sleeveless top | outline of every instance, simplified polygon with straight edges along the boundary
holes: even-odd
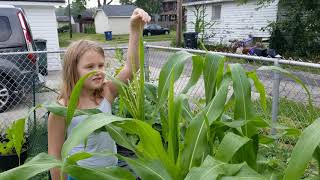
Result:
[[[101,132],[97,133],[93,132],[95,133],[90,134],[87,141],[87,145],[85,147],[84,142],[74,147],[69,153],[69,155],[82,151],[89,152],[99,152],[110,151],[114,153],[118,152],[117,151],[116,144],[115,142],[110,136],[107,132]],[[118,162],[117,158],[113,156],[104,157],[98,156],[93,156],[93,157],[86,159],[78,161],[77,164],[84,167],[99,167],[116,166]],[[81,122],[87,118],[87,115],[82,115],[73,118],[68,128],[67,132],[68,136],[69,136],[72,131],[72,129],[76,126]],[[104,98],[98,107],[98,109],[105,113],[110,113],[111,115],[111,104]]]

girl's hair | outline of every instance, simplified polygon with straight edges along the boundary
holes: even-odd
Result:
[[[105,57],[104,52],[104,50],[96,43],[92,41],[84,40],[81,40],[74,42],[68,47],[66,52],[64,56],[63,68],[62,79],[62,85],[60,95],[58,98],[60,100],[61,98],[64,102],[64,105],[67,105],[72,91],[77,82],[80,78],[77,70],[77,66],[81,57],[88,51],[92,50],[96,52],[102,56],[103,57]],[[102,90],[101,89],[94,93],[96,97],[101,95]]]

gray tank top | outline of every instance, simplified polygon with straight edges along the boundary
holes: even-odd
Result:
[[[110,136],[107,132],[100,132],[98,133],[92,133],[88,138],[87,144],[86,146],[82,143],[76,146],[70,151],[69,155],[82,151],[89,152],[99,152],[110,151],[116,153],[117,151],[116,145],[115,142]],[[113,166],[117,165],[118,161],[117,157],[112,156],[108,157],[94,156],[93,157],[86,159],[78,161],[78,165],[85,167],[102,167]],[[73,118],[68,128],[67,133],[69,137],[69,135],[74,127],[87,118],[86,114],[81,116],[78,116]],[[98,108],[100,110],[103,112],[112,114],[111,113],[111,104],[104,98]]]

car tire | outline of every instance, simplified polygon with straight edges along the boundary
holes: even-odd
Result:
[[[165,35],[168,35],[170,33],[167,31],[165,31]]]
[[[0,113],[3,112],[4,112],[17,103],[16,101],[15,103],[16,97],[16,96],[14,92],[16,90],[14,90],[16,86],[15,85],[10,79],[6,78],[2,78],[1,80],[0,78]]]
[[[151,32],[148,32],[147,35],[150,36],[152,35]]]

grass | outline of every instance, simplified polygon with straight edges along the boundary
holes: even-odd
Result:
[[[69,33],[59,33],[59,41],[60,47],[67,47],[71,42],[83,39],[95,41],[99,43],[115,45],[120,44],[124,44],[128,43],[129,39],[129,35],[128,34],[124,35],[113,35],[113,39],[110,41],[106,41],[105,38],[104,34],[93,34],[77,33],[73,33],[73,37],[71,40],[69,37]],[[171,40],[175,38],[175,31],[173,31],[168,35],[146,36],[144,37],[144,41],[150,42],[163,41],[173,41]]]

